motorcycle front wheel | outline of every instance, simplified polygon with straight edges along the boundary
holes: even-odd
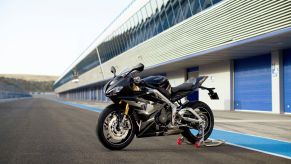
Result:
[[[135,134],[136,126],[134,118],[132,115],[126,115],[123,127],[121,124],[121,120],[123,119],[124,113],[123,115],[124,109],[121,105],[113,104],[112,104],[108,106],[100,113],[96,129],[97,136],[99,140],[102,144],[105,147],[111,150],[120,150],[124,148],[130,144],[133,139]]]
[[[196,102],[191,102],[187,103],[184,107],[189,107],[195,110],[200,117],[205,121],[204,134],[204,140],[205,140],[211,135],[214,125],[214,117],[212,111],[208,105],[200,101],[194,101]],[[194,143],[198,141],[202,138],[202,134],[200,130],[199,132],[199,125],[195,125],[191,128],[186,128],[182,129],[185,130],[181,133],[183,137],[184,137],[190,142],[194,144]],[[193,119],[194,118],[196,117],[192,115]]]

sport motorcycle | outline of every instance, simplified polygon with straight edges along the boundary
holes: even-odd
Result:
[[[216,88],[208,88],[201,85],[207,78],[207,76],[202,76],[188,80],[184,83],[175,87],[171,87],[168,79],[163,76],[149,76],[142,79],[140,75],[144,69],[144,65],[140,63],[132,68],[124,70],[117,76],[115,67],[111,67],[111,71],[114,76],[104,87],[104,91],[106,96],[111,99],[113,103],[109,105],[100,113],[96,129],[97,136],[102,144],[107,148],[111,150],[120,150],[129,145],[135,136],[139,138],[145,137],[173,135],[180,134],[191,143],[196,143],[197,141],[206,140],[212,132],[214,125],[214,117],[210,108],[206,103],[199,101],[188,101],[186,97],[198,89],[207,90],[211,99],[218,99],[218,94],[213,90]]]

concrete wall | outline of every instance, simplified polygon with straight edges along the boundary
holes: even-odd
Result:
[[[272,78],[272,112],[275,113],[279,114],[284,112],[284,103],[283,101],[284,97],[283,92],[284,94],[283,87],[283,70],[282,55],[281,51],[277,50],[273,50],[271,54],[272,58],[272,64],[271,68]]]
[[[204,102],[208,104],[211,108],[211,109],[218,110],[231,110],[232,90],[232,72],[231,65],[232,65],[230,61],[223,61],[225,62],[220,62],[204,65],[199,66],[199,76],[209,76],[207,80],[204,82],[203,86],[210,87],[214,87],[219,96],[219,100],[211,100],[208,95],[208,92],[203,90],[199,90],[199,100]]]
[[[181,69],[176,71],[171,72],[167,72],[166,74],[169,81],[172,87],[174,87],[181,84],[185,82],[186,78],[186,71],[185,69]]]
[[[231,110],[232,89],[232,71],[231,67],[232,67],[231,61],[223,61],[225,62],[220,62],[204,65],[199,66],[199,76],[209,76],[209,78],[205,81],[203,85],[207,87],[215,87],[219,95],[220,100],[211,100],[208,95],[208,92],[200,89],[199,92],[199,100],[204,102],[208,104],[213,110]],[[181,84],[186,81],[186,68],[170,72],[166,72],[168,78],[170,83],[174,87]]]

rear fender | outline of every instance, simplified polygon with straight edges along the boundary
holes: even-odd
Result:
[[[212,100],[218,100],[219,98],[218,94],[215,92],[214,91],[215,88],[209,88],[202,86],[202,85],[208,77],[209,76],[201,76],[195,79],[190,79],[186,82],[190,82],[193,83],[193,90],[197,90],[199,88],[203,90],[207,90],[209,92],[208,94]]]

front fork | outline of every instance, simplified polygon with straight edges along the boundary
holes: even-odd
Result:
[[[125,127],[125,122],[127,114],[128,116],[129,108],[129,104],[126,102],[125,101],[126,104],[123,117],[121,121],[121,127]],[[121,104],[122,104],[123,101],[122,100],[118,103]]]

